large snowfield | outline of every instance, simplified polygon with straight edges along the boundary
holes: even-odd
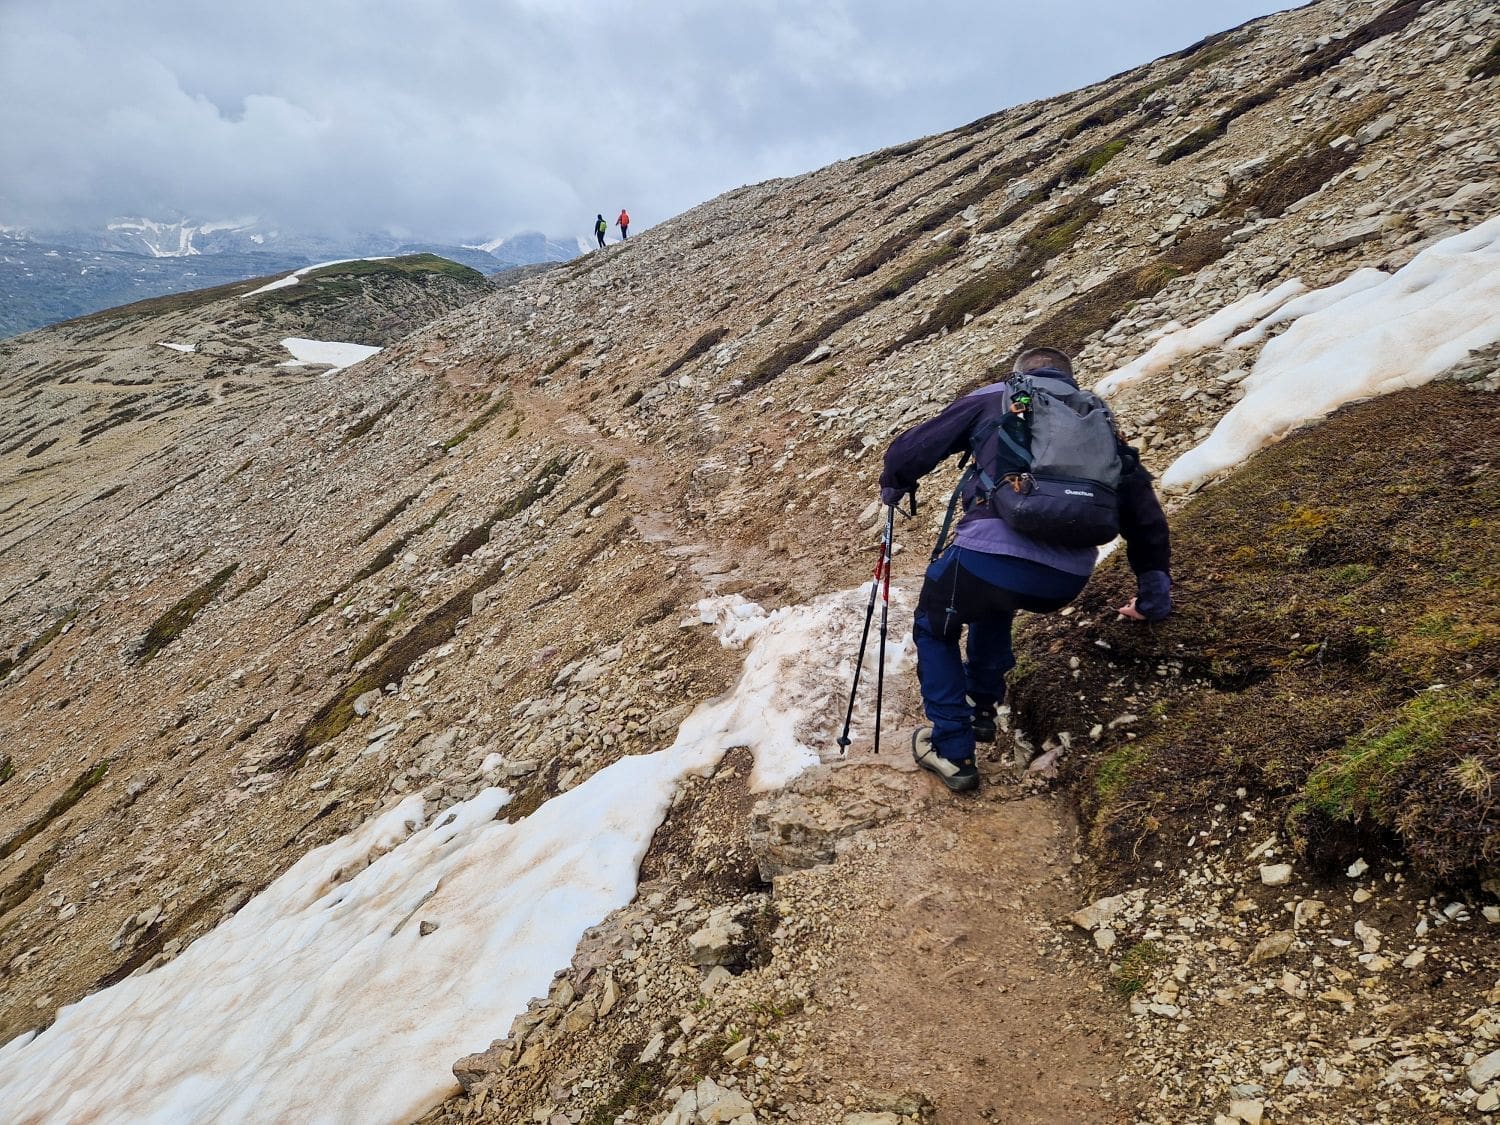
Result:
[[[733,691],[690,714],[669,749],[617,761],[513,825],[494,819],[509,797],[497,788],[429,816],[420,796],[408,797],[342,840],[312,851],[227,921],[159,970],[121,982],[62,1010],[51,1028],[0,1047],[0,1102],[8,1122],[101,1121],[159,1122],[214,1121],[362,1122],[411,1120],[457,1089],[450,1065],[502,1035],[531,997],[546,994],[554,972],[567,966],[583,932],[634,897],[639,864],[683,777],[708,774],[730,747],[747,746],[754,754],[753,788],[773,789],[819,761],[817,744],[831,748],[869,591],[869,586],[768,613],[736,596],[700,602],[700,615],[729,647],[748,646],[743,673]],[[887,650],[887,675],[898,675],[911,656],[909,635]]]
[[[513,825],[494,819],[509,797],[498,788],[431,815],[419,797],[408,797],[344,839],[311,852],[235,915],[168,964],[64,1008],[51,1028],[0,1047],[0,1103],[10,1121],[400,1121],[413,1119],[457,1088],[449,1067],[460,1056],[485,1047],[569,962],[581,934],[634,896],[639,863],[684,776],[710,773],[727,748],[746,745],[755,753],[754,788],[775,789],[831,753],[869,591],[868,585],[769,613],[738,598],[709,599],[699,609],[724,644],[747,649],[743,673],[732,692],[695,710],[666,749],[620,760]],[[1351,401],[1428,381],[1500,337],[1500,221],[1499,217],[1428,247],[1395,274],[1361,269],[1336,285],[1312,292],[1295,280],[1244,299],[1191,327],[1164,335],[1143,357],[1102,379],[1097,389],[1114,394],[1206,347],[1261,348],[1243,385],[1248,391],[1205,440],[1166,470],[1164,484],[1188,487],[1232,466],[1291,429]],[[905,634],[888,653],[887,675],[897,675],[911,658]]]

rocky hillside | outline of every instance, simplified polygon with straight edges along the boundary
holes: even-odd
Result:
[[[1445,383],[1356,405],[1173,498],[1179,614],[1155,630],[1114,619],[1129,584],[1122,558],[1108,561],[1074,612],[1027,626],[1011,738],[985,763],[982,795],[958,801],[913,770],[902,740],[920,714],[899,643],[878,757],[864,710],[847,760],[835,745],[876,536],[875,483],[885,442],[1039,342],[1074,351],[1086,382],[1157,351],[1113,397],[1124,431],[1160,473],[1257,389],[1247,370],[1327,286],[1381,281],[1495,215],[1500,196],[1496,10],[1492,4],[1322,2],[1236,28],[1101,84],[799,177],[744,187],[619,245],[476,300],[461,278],[387,302],[353,269],[250,297],[247,285],[124,308],[5,343],[6,485],[0,487],[0,617],[9,639],[0,702],[0,1038],[58,1025],[0,1051],[0,1087],[23,1119],[160,1110],[113,1047],[155,1032],[79,1033],[76,1019],[128,977],[136,1011],[220,947],[271,930],[277,878],[307,856],[333,909],[409,852],[472,831],[537,849],[454,902],[440,878],[369,933],[405,943],[387,971],[328,987],[343,1008],[436,958],[373,1046],[254,1022],[311,1104],[272,1087],[281,1062],[203,1063],[228,1092],[188,1114],[398,1119],[601,1122],[1002,1120],[1451,1121],[1500,1107],[1500,964],[1493,864],[1497,610],[1495,329],[1482,318],[1442,365]],[[533,1003],[483,1006],[514,945],[464,927],[566,849],[525,843],[551,823],[603,833],[641,880],[515,984]],[[683,755],[681,788],[636,782],[649,822],[638,844],[595,799],[617,773]],[[942,478],[899,532],[897,635],[941,514]],[[280,366],[282,335],[383,347],[331,376]],[[511,943],[572,910],[570,895],[537,895]],[[1431,358],[1390,326],[1370,325],[1414,371]],[[248,1011],[273,982],[246,978],[221,1009]],[[788,783],[773,744],[822,759]],[[195,1040],[241,1039],[195,1012]]]

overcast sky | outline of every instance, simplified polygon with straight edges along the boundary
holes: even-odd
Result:
[[[311,233],[387,230],[448,241],[538,229],[554,235],[587,234],[596,211],[612,220],[623,204],[642,228],[738,185],[805,171],[875,148],[952,128],[997,109],[1077,88],[1287,5],[1255,0],[772,0],[145,0],[0,0],[0,224],[48,227],[95,224],[119,216],[223,218],[254,216]]]

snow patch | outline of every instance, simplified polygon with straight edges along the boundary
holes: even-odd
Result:
[[[352,262],[388,260],[390,255],[372,257],[332,260],[300,268],[287,276],[271,282],[248,293],[240,295],[242,299],[298,284],[300,278],[310,272],[331,266],[345,264]]]
[[[348,343],[312,340],[300,338],[287,338],[280,341],[292,355],[294,359],[282,362],[279,366],[290,367],[328,364],[331,369],[325,374],[332,374],[372,356],[382,350],[378,347]]]
[[[1251,327],[1228,341],[1228,348],[1237,349],[1262,343],[1273,329],[1335,304],[1346,297],[1383,283],[1391,276],[1375,268],[1361,268],[1337,284],[1308,292],[1289,301]]]
[[[168,342],[158,342],[157,346],[159,346],[183,353],[192,353],[196,351],[196,345]]]
[[[738,597],[700,602],[700,617],[717,622],[725,644],[751,643],[736,688],[692,712],[667,750],[619,760],[512,825],[494,819],[509,797],[494,787],[431,818],[420,796],[408,797],[348,836],[307,854],[247,905],[168,964],[70,1004],[40,1035],[25,1034],[0,1048],[0,1101],[14,1123],[66,1120],[190,1121],[411,1121],[458,1089],[449,1067],[459,1056],[487,1045],[568,964],[583,932],[634,897],[639,864],[683,777],[708,774],[730,747],[747,746],[756,757],[754,781],[761,788],[783,783],[819,759],[808,741],[829,745],[851,667],[829,653],[855,651],[869,586],[768,613]],[[910,658],[907,635],[891,643],[887,667],[894,672]]]
[[[1164,487],[1184,488],[1236,464],[1303,423],[1320,418],[1345,403],[1427,383],[1476,351],[1500,340],[1500,219],[1499,215],[1470,230],[1429,246],[1393,275],[1376,278],[1368,270],[1344,280],[1341,294],[1306,295],[1307,313],[1265,346],[1243,385],[1248,393],[1222,419],[1204,442],[1178,459],[1161,477]]]
[[[1168,333],[1160,338],[1143,355],[1101,379],[1094,388],[1096,393],[1107,396],[1142,379],[1165,370],[1179,359],[1224,342],[1232,332],[1249,322],[1264,318],[1307,290],[1299,279],[1292,279],[1270,290],[1250,295],[1229,305],[1192,327]]]

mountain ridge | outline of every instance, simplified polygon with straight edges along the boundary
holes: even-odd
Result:
[[[340,237],[298,234],[258,224],[255,220],[212,222],[123,219],[108,223],[104,229],[35,230],[0,225],[0,338],[140,299],[255,277],[279,269],[292,269],[331,260],[431,252],[491,275],[523,266],[567,261],[583,250],[581,240],[558,240],[530,231],[469,246],[374,234]]]

